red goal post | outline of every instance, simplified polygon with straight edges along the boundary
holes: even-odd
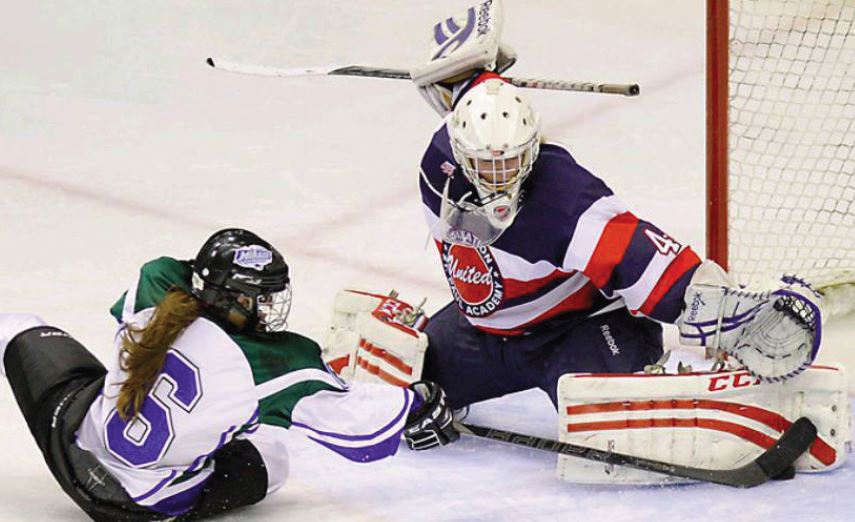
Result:
[[[767,284],[770,278],[783,273],[795,273],[824,287],[855,281],[855,3],[851,0],[707,0],[707,256],[729,269],[741,284]]]

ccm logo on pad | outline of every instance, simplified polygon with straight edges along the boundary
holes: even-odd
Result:
[[[759,384],[761,380],[753,376],[747,372],[738,372],[740,373],[726,374],[710,377],[709,382],[708,391],[720,391],[731,388],[741,388]]]

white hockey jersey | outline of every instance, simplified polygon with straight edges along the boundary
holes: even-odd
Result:
[[[282,486],[287,476],[287,454],[281,435],[284,429],[297,430],[317,442],[351,460],[363,462],[390,456],[397,451],[400,435],[413,404],[413,393],[407,389],[365,384],[349,388],[323,364],[317,343],[291,332],[230,335],[212,321],[200,317],[181,334],[167,354],[163,369],[136,418],[125,423],[117,413],[116,402],[121,383],[127,378],[117,359],[125,327],[145,325],[161,298],[173,285],[189,291],[191,269],[188,263],[164,257],[144,265],[137,280],[111,311],[121,323],[103,393],[94,401],[79,430],[77,446],[92,453],[123,486],[134,502],[170,516],[191,510],[213,468],[214,453],[236,437],[252,441],[265,461],[268,473],[268,494]]]

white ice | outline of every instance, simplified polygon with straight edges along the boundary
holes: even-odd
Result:
[[[468,4],[460,0],[409,1],[375,0],[155,0],[0,1],[0,311],[32,311],[70,332],[105,360],[114,324],[106,311],[144,261],[163,254],[191,258],[202,241],[217,228],[235,224],[255,230],[283,249],[294,272],[295,292],[292,328],[317,338],[323,334],[334,292],[347,285],[385,292],[393,286],[412,301],[427,297],[430,312],[450,299],[433,246],[427,247],[416,182],[418,160],[438,120],[411,85],[401,81],[327,77],[266,79],[213,71],[203,63],[208,56],[280,67],[348,63],[405,67],[424,59],[431,24]],[[635,212],[703,251],[704,93],[704,2],[700,0],[506,0],[505,40],[518,50],[521,62],[510,72],[517,76],[641,83],[639,98],[537,91],[528,93],[542,113],[547,136],[567,143],[580,162],[605,179]],[[291,483],[260,505],[229,516],[223,520],[609,520],[769,520],[782,519],[849,520],[855,510],[855,466],[742,492],[710,485],[663,488],[580,487],[554,479],[555,456],[473,439],[423,455],[407,452],[373,465],[354,465],[293,436]],[[5,384],[0,387],[0,521],[86,520],[50,477]],[[556,416],[543,393],[526,392],[475,406],[470,420],[554,438]],[[821,359],[851,363],[852,318],[832,328]]]

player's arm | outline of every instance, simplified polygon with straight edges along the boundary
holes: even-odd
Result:
[[[564,225],[567,229],[567,244],[562,265],[565,270],[580,270],[607,298],[621,297],[631,313],[643,315],[662,322],[673,323],[678,318],[682,308],[684,293],[694,272],[700,264],[700,259],[691,248],[679,242],[651,223],[637,217],[612,192],[604,183],[577,164],[567,161],[564,165],[575,180],[576,189],[566,195],[566,199],[573,198]]]

